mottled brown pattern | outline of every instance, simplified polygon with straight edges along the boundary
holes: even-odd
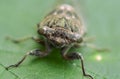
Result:
[[[62,45],[62,47],[68,45],[72,43],[79,42],[81,41],[83,36],[85,32],[85,31],[84,27],[85,28],[81,20],[75,11],[74,8],[69,5],[62,5],[58,7],[49,13],[39,25],[39,27],[38,32],[43,35],[47,37],[47,38],[52,44],[56,46],[56,45],[58,46],[59,44],[61,48]]]

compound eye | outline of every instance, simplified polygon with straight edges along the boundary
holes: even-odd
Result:
[[[83,40],[83,38],[81,38],[76,42],[81,43]]]
[[[37,28],[41,27],[40,26],[39,22],[37,25]]]
[[[41,28],[38,28],[38,32],[39,34],[43,34],[44,32],[45,31]]]

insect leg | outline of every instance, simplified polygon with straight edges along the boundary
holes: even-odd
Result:
[[[70,60],[79,59],[81,62],[82,71],[83,75],[90,78],[91,79],[93,79],[93,77],[85,72],[84,64],[83,57],[83,56],[78,53],[73,52],[75,53],[71,53],[67,54],[66,50],[67,52],[69,48],[64,48],[66,49],[62,51],[62,55],[65,59]]]
[[[83,44],[82,42],[79,46],[85,46],[93,49],[99,52],[106,52],[111,51],[107,48],[100,48],[90,42],[92,42],[96,39],[93,37],[87,37],[85,38],[84,36],[83,40]]]
[[[41,58],[46,56],[49,55],[49,54],[51,50],[46,40],[44,42],[46,47],[46,51],[43,52],[37,49],[35,50],[29,51],[31,52],[26,53],[26,55],[24,55],[22,59],[20,61],[13,65],[11,65],[7,67],[6,68],[7,71],[8,69],[14,67],[18,67],[26,58],[26,57],[30,55],[35,56],[41,57]]]
[[[44,57],[48,55],[50,53],[46,52],[41,52],[41,51],[37,49],[32,51],[31,51],[27,53],[26,52],[26,56],[25,54],[22,59],[20,61],[13,65],[11,65],[5,68],[8,70],[8,69],[13,67],[17,67],[25,60],[28,55],[36,56],[40,57]]]
[[[84,37],[83,40],[83,42],[89,42],[90,43],[95,41],[95,37]]]
[[[31,39],[39,43],[43,43],[45,41],[43,41],[37,37],[34,37],[30,36],[22,38],[16,39],[15,39],[11,37],[7,36],[6,39],[9,40],[10,40],[15,43],[20,43],[28,40]]]
[[[107,48],[100,48],[93,44],[85,43],[85,47],[86,46],[95,50],[99,52],[106,52],[111,51]]]

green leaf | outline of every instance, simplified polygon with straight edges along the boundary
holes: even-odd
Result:
[[[0,79],[53,79],[83,79],[83,74],[82,75],[80,64],[80,62],[76,60],[77,61],[67,61],[61,58],[60,51],[56,49],[54,49],[48,57],[42,58],[34,57],[30,56],[17,68],[13,68],[8,71],[5,70],[4,67],[15,63],[20,60],[25,53],[33,49],[40,48],[40,49],[44,48],[40,45],[31,40],[18,44],[15,44],[8,40],[4,40],[6,36],[11,36],[15,38],[19,38],[27,36],[37,36],[37,29],[36,24],[39,23],[48,12],[53,9],[56,4],[57,0],[4,0],[0,0]],[[88,48],[79,49],[77,50],[83,53],[84,59],[86,72],[90,74],[95,78],[93,79],[120,79],[120,74],[119,76],[120,71],[119,69],[120,65],[119,61],[120,59],[119,46],[120,48],[119,39],[120,41],[119,32],[120,34],[119,27],[120,23],[119,21],[120,15],[119,17],[120,11],[119,9],[120,5],[119,6],[120,1],[118,0],[88,0],[84,0],[86,1],[81,1],[85,4],[79,3],[75,3],[78,8],[76,9],[79,9],[78,5],[82,4],[82,7],[85,12],[86,22],[87,22],[88,36],[93,36],[97,39],[94,43],[100,47],[105,47],[109,48],[111,52],[105,52],[103,53],[97,52]],[[101,58],[100,62],[96,58]],[[84,77],[84,79],[89,79],[87,78]]]

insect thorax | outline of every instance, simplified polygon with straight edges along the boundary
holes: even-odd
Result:
[[[72,7],[68,5],[61,5],[50,13],[45,18],[40,24],[38,31],[39,33],[43,35],[55,46],[62,47],[68,45],[72,43],[79,42],[81,42],[84,30],[81,22],[78,15],[77,15]]]

